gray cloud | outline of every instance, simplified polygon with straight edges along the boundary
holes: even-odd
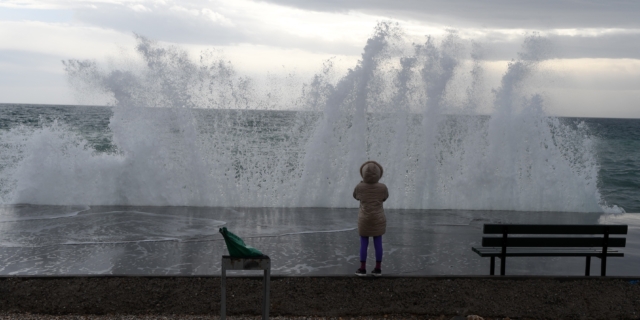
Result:
[[[309,10],[333,12],[345,12],[352,10],[376,14],[397,19],[413,19],[456,26],[500,28],[538,28],[542,29],[555,28],[636,28],[640,27],[640,1],[628,0],[613,0],[609,1],[591,0],[498,0],[488,1],[466,0],[451,0],[447,1],[433,0],[399,0],[395,1],[381,0],[261,0],[267,2]]]
[[[549,52],[550,58],[561,58],[565,59],[580,58],[610,58],[615,59],[619,58],[640,59],[640,33],[618,34],[613,33],[597,36],[573,36],[552,34],[544,36],[549,40],[550,45]],[[495,36],[490,35],[484,39],[476,39],[485,49],[485,54],[483,58],[489,60],[508,60],[516,57],[516,54],[520,49],[524,36],[508,40]]]
[[[196,17],[185,14],[179,14],[165,10],[152,10],[144,12],[134,11],[127,7],[119,5],[107,5],[103,4],[97,9],[82,8],[77,10],[74,18],[83,23],[126,32],[133,32],[160,41],[217,46],[247,43],[257,45],[265,45],[286,48],[298,48],[317,53],[353,55],[360,53],[361,48],[349,43],[338,41],[334,42],[324,41],[312,38],[307,38],[272,30],[249,19],[239,19],[232,21],[233,25],[215,23],[203,17]]]
[[[555,56],[559,58],[625,58],[640,59],[640,33],[632,34],[609,34],[596,37],[576,36],[549,36],[549,39],[556,45]]]
[[[295,48],[330,55],[359,55],[363,49],[351,42],[337,41],[329,41],[299,36],[279,30],[274,30],[250,18],[239,15],[229,18],[228,23],[217,23],[204,17],[173,11],[167,7],[156,7],[152,10],[137,11],[123,5],[101,4],[97,9],[83,8],[77,9],[74,19],[83,23],[126,32],[134,32],[156,40],[178,43],[187,43],[216,46],[243,43],[288,48]],[[291,0],[269,0],[273,2],[316,10],[335,11],[354,10],[383,11],[388,16],[390,12],[422,15],[426,14],[443,17],[450,13],[450,19],[457,19],[455,27],[464,28],[460,21],[472,24],[483,19],[492,21],[494,27],[499,24],[502,28],[511,23],[506,20],[513,20],[513,25],[523,29],[529,23],[538,27],[545,25],[540,21],[533,23],[537,16],[547,15],[547,20],[561,17],[561,13],[568,15],[563,23],[576,27],[570,20],[580,21],[600,8],[604,12],[598,16],[604,18],[592,23],[591,27],[606,22],[609,16],[629,14],[615,6],[605,5],[611,2],[595,2],[587,9],[575,9],[587,5],[574,6],[575,12],[569,13],[570,5],[565,1],[559,1],[552,11],[549,1],[537,2],[517,2],[521,7],[517,11],[511,1],[495,1],[488,5],[484,2],[481,6],[475,1],[457,0],[436,5],[430,0],[424,1],[407,0],[399,2],[392,6],[385,1],[307,1],[299,3]],[[552,33],[548,37],[554,44],[553,57],[562,58],[629,58],[640,59],[640,32],[635,33],[622,30],[617,33],[610,32],[595,36],[578,36],[556,35]],[[485,58],[489,60],[508,60],[515,57],[525,36],[515,37],[497,32],[490,32],[481,38],[473,40],[484,44],[487,52]],[[625,2],[620,7],[633,7],[640,6],[640,0],[638,4]],[[636,22],[640,19],[617,19],[619,23]],[[558,27],[554,22],[546,24]],[[468,10],[458,10],[462,6]],[[540,4],[534,8],[533,3]],[[426,10],[427,6],[433,10]],[[363,46],[366,39],[362,39]],[[520,17],[526,14],[527,18]],[[574,16],[584,17],[579,19]]]
[[[191,16],[172,13],[167,11],[157,10],[145,12],[134,11],[127,7],[118,5],[101,4],[97,9],[87,8],[81,8],[76,11],[74,18],[84,23],[121,31],[141,34],[159,40],[180,43],[192,43],[196,44],[205,43],[213,45],[221,45],[245,42],[249,40],[247,35],[234,28],[214,23],[205,19],[199,19]]]

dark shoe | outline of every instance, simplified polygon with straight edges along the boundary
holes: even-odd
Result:
[[[375,269],[370,273],[374,276],[378,277],[382,275],[381,270],[382,269],[377,269],[377,268]]]
[[[366,276],[367,274],[365,269],[359,269],[357,270],[356,270],[355,274],[358,276]]]

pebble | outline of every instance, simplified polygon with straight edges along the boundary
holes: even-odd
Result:
[[[273,319],[329,319],[333,320],[366,319],[426,319],[449,320],[453,317],[476,316],[485,320],[508,319],[520,320],[531,319],[640,319],[640,285],[627,279],[591,277],[559,278],[535,278],[475,277],[446,279],[435,277],[405,277],[370,279],[351,277],[273,277],[271,284],[270,313]],[[123,277],[0,277],[0,319],[217,319],[220,308],[220,277]],[[233,277],[227,281],[227,311],[230,319],[260,319],[262,283],[261,278]]]
[[[0,314],[0,319],[5,320],[168,320],[172,319],[179,320],[219,320],[220,316],[210,315],[164,315],[160,316],[154,315],[60,315],[16,314]],[[450,320],[444,316],[433,317],[415,316],[406,316],[386,315],[382,317],[378,316],[338,317],[288,317],[278,316],[269,318],[276,320],[361,320],[380,319],[403,320]],[[467,317],[459,316],[450,319],[451,320],[511,320],[508,318],[483,318],[476,315],[471,315]],[[262,316],[250,316],[228,316],[227,319],[232,320],[261,320]]]

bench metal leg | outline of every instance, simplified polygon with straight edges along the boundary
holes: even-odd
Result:
[[[609,241],[609,227],[605,226],[604,238],[603,239],[604,241],[602,249],[601,264],[601,276],[606,276],[606,268],[607,256]]]
[[[263,320],[268,320],[269,318],[269,304],[270,282],[270,269],[266,269],[265,271],[264,269],[264,282],[263,303]]]
[[[270,258],[266,256],[255,258],[232,258],[229,256],[223,256],[222,261],[220,287],[221,285],[221,293],[220,320],[226,320],[226,274],[227,270],[263,270],[264,274],[263,283],[263,295],[262,308],[263,320],[269,320],[270,294],[270,271],[271,265]]]
[[[224,263],[222,264],[221,275],[221,305],[220,318],[221,320],[225,320],[226,318],[226,268],[224,267]]]
[[[495,256],[491,256],[490,265],[490,275],[494,275],[495,273]]]
[[[591,256],[587,256],[587,265],[588,266],[584,267],[584,275],[588,277],[589,275],[590,277],[591,269]]]
[[[501,269],[500,274],[501,276],[505,275],[506,263],[506,257],[501,257]]]

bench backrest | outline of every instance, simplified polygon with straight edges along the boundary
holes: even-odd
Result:
[[[627,238],[609,237],[609,235],[616,234],[627,234],[628,225],[542,225],[520,224],[485,224],[483,234],[498,234],[502,237],[483,237],[482,242],[482,247],[606,247],[625,247]],[[579,235],[581,236],[567,237],[558,236],[552,237],[524,237],[520,236],[516,237],[508,237],[508,235]],[[599,235],[594,237],[588,237],[583,235]]]

